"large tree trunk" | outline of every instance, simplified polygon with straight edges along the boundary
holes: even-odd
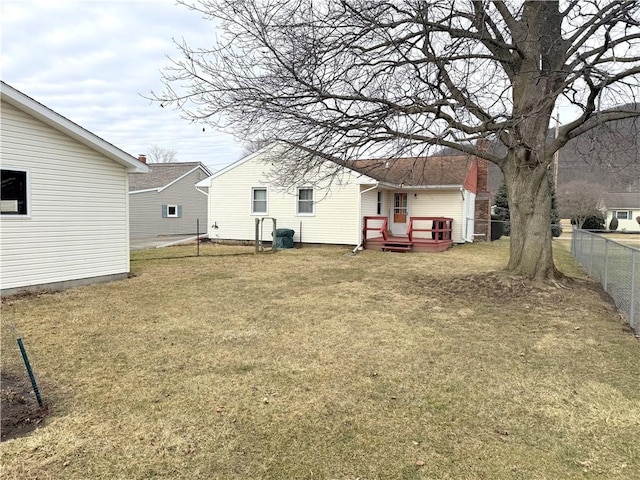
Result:
[[[506,268],[509,272],[525,276],[535,281],[544,281],[554,279],[556,271],[553,261],[552,252],[552,237],[550,220],[551,204],[551,194],[547,174],[547,170],[543,162],[533,162],[528,159],[523,161],[523,155],[528,157],[532,154],[523,150],[515,150],[509,153],[507,162],[503,167],[509,205],[511,230],[510,239],[510,258]]]

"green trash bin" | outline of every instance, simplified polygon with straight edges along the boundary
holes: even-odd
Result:
[[[276,234],[275,245],[276,249],[287,249],[294,248],[294,244],[293,237],[295,232],[291,229],[282,228],[280,229],[276,229]]]

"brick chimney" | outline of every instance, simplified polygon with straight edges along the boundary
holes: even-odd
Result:
[[[141,162],[146,164],[147,163],[147,159],[145,154],[139,154],[138,159]]]

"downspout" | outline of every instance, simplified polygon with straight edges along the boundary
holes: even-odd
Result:
[[[462,198],[462,216],[461,214],[462,222],[462,227],[461,231],[462,237],[463,242],[468,243],[467,236],[467,227],[468,227],[467,223],[466,208],[467,206],[465,202],[465,191],[464,187],[461,187],[460,190]],[[453,231],[452,236],[453,238]]]
[[[378,188],[379,184],[379,182],[375,182],[377,183],[373,186],[360,192],[359,213],[359,219],[363,219],[362,210],[362,195],[370,191]],[[359,235],[360,241],[358,245],[356,246],[352,252],[354,256],[361,247],[362,247],[364,240],[362,237],[362,227],[359,227]]]
[[[211,190],[211,181],[208,188],[208,191],[206,192],[194,185],[194,187],[197,191],[201,193],[207,197],[207,226],[206,231],[207,239],[208,237],[210,241],[211,239],[211,207],[210,202],[209,193]]]

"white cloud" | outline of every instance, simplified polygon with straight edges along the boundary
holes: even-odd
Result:
[[[2,79],[6,82],[73,121],[133,155],[144,153],[152,143],[175,150],[180,161],[201,161],[215,170],[239,158],[243,147],[229,135],[217,132],[210,127],[192,124],[180,118],[176,111],[161,108],[141,96],[153,90],[161,90],[160,70],[169,64],[167,57],[177,53],[172,39],[184,39],[195,46],[207,46],[214,33],[213,24],[202,19],[200,15],[168,0],[55,1],[3,0],[0,27],[2,31]]]

